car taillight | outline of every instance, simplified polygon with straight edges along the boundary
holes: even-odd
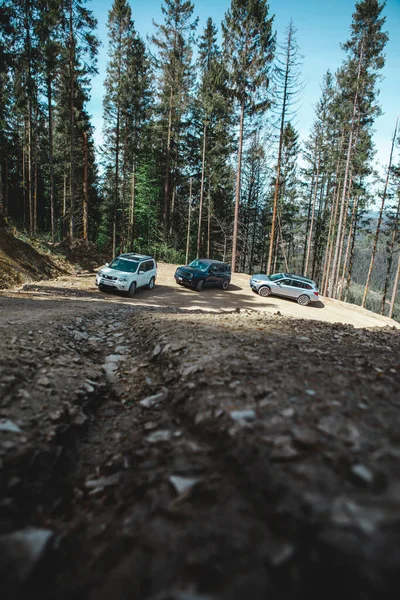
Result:
[[[319,294],[319,292],[318,291],[314,291],[314,295],[318,296]]]

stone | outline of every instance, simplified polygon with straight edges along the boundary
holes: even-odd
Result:
[[[166,388],[162,388],[162,390],[156,394],[147,397],[140,401],[139,404],[145,408],[148,409],[156,406],[167,399],[168,395],[168,391]]]
[[[256,418],[256,414],[254,410],[253,409],[249,409],[247,410],[235,411],[231,411],[230,414],[231,418],[236,421],[249,422],[254,421]]]
[[[169,441],[172,437],[173,433],[171,430],[158,430],[146,437],[146,441],[150,443],[154,443],[163,442]]]
[[[22,433],[22,431],[18,425],[12,421],[8,419],[1,419],[0,422],[0,431],[4,431],[14,433]]]
[[[169,476],[169,480],[176,492],[180,495],[189,491],[198,483],[199,479],[183,477],[179,476]]]
[[[87,480],[85,483],[85,487],[89,489],[95,489],[115,486],[119,484],[120,478],[120,473],[118,472],[108,476],[102,477],[98,479]]]

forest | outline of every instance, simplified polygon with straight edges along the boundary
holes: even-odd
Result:
[[[321,83],[321,97],[315,98],[314,121],[306,142],[300,142],[295,113],[305,85],[295,23],[289,22],[285,31],[277,31],[267,0],[232,0],[219,29],[210,17],[200,32],[194,3],[189,0],[162,0],[162,22],[154,22],[152,35],[145,40],[136,29],[129,0],[111,0],[108,16],[108,62],[104,78],[102,147],[95,148],[93,124],[88,109],[92,78],[97,72],[98,39],[95,15],[84,0],[0,0],[0,214],[30,237],[43,236],[53,245],[63,240],[84,240],[109,256],[133,250],[170,262],[185,262],[201,255],[231,262],[233,272],[295,272],[316,280],[322,295],[352,302],[393,317],[400,272],[400,165],[396,160],[400,137],[395,115],[386,172],[378,173],[375,166],[374,125],[383,108],[379,104],[379,86],[388,36],[385,30],[384,1],[362,0],[355,3],[347,41],[341,39],[343,59],[335,72],[327,71]]]

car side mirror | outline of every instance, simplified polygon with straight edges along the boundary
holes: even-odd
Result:
[[[139,270],[138,273],[139,274],[144,274],[144,271],[143,270]]]
[[[275,283],[279,286],[282,285],[282,282],[279,281]]]

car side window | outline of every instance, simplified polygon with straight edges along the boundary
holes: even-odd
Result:
[[[312,286],[308,284],[304,284],[305,289],[311,290],[312,288]]]
[[[291,280],[287,279],[286,279],[279,280],[279,284],[280,283],[283,285],[291,285]]]
[[[146,261],[141,265],[140,270],[141,270],[145,272],[152,270],[153,266],[153,261]]]

